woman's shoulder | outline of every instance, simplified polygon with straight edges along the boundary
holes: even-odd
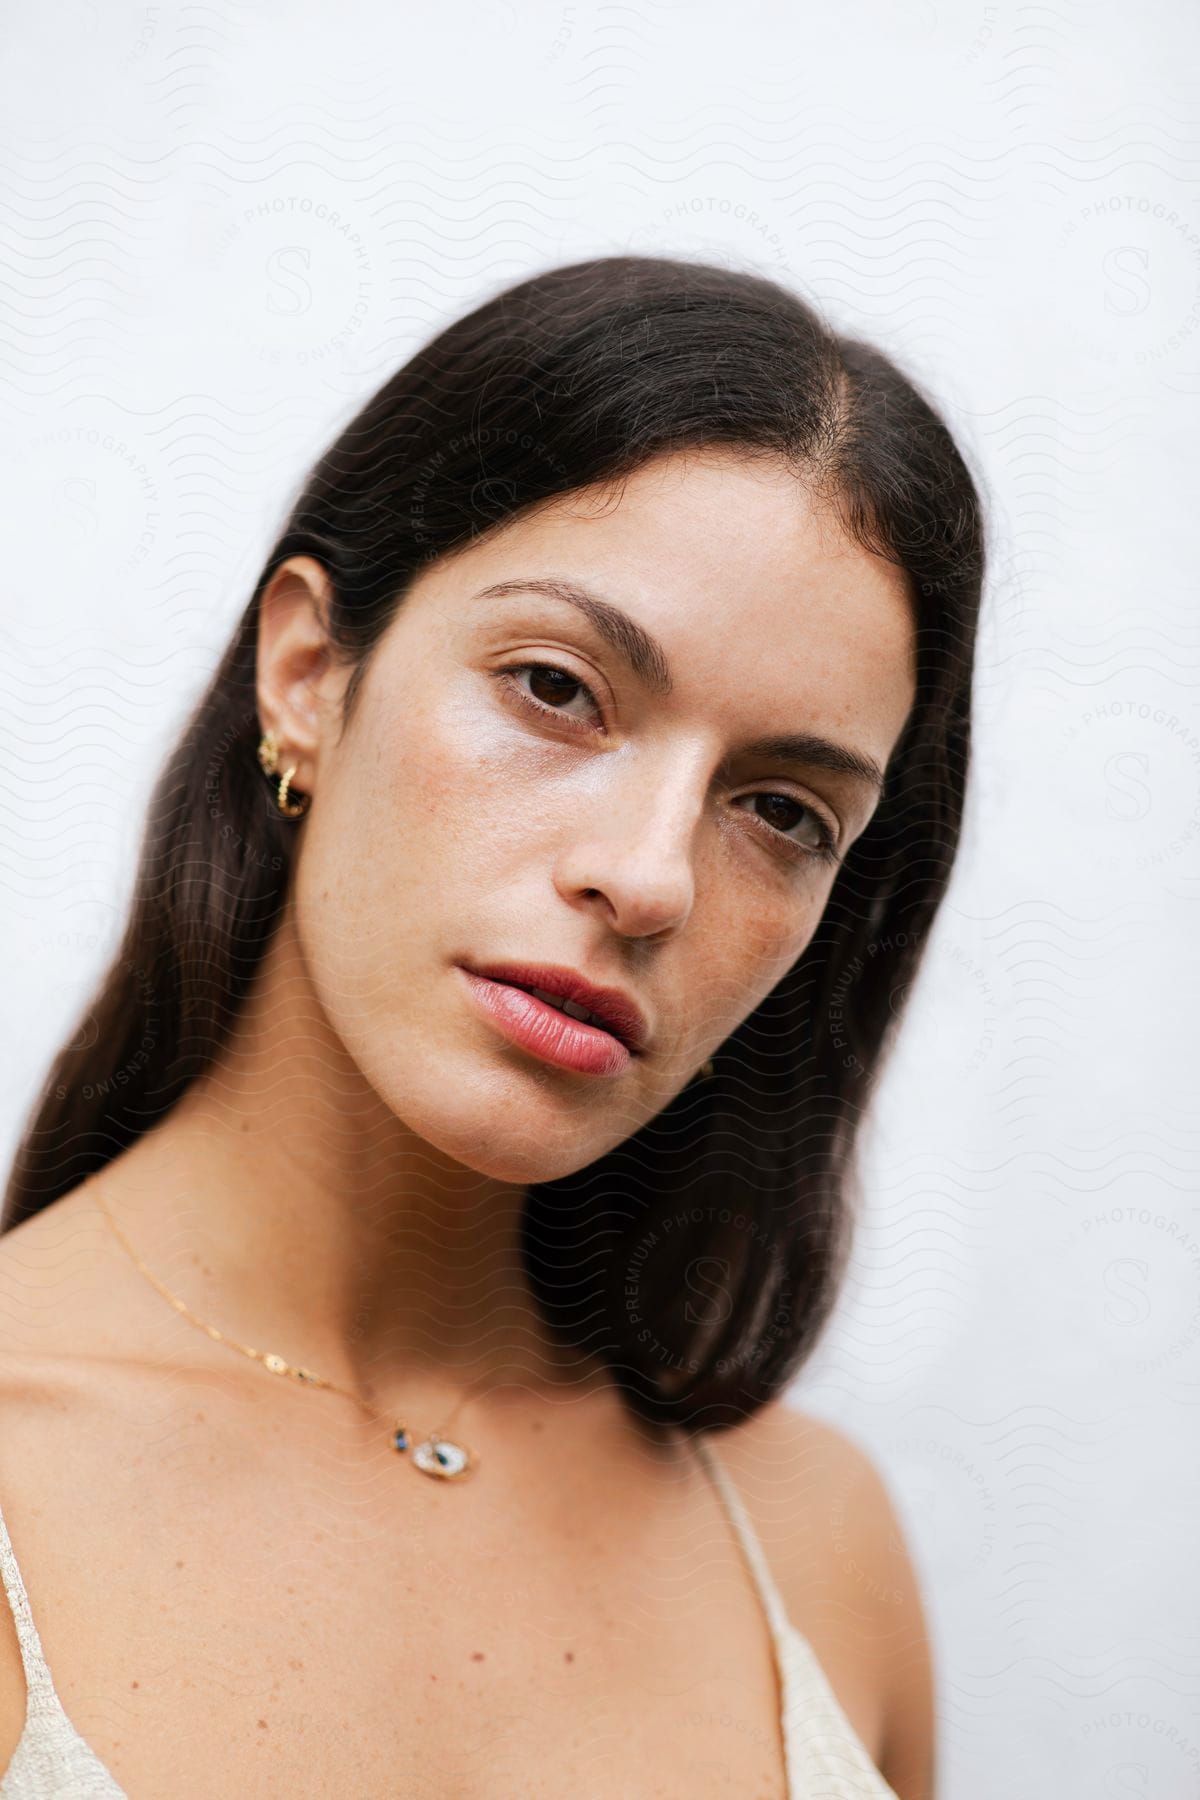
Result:
[[[932,1792],[934,1744],[934,1697],[931,1653],[919,1580],[893,1493],[869,1452],[850,1433],[778,1399],[714,1442],[755,1529],[790,1622],[806,1637],[863,1739],[902,1800]]]
[[[126,1402],[129,1379],[137,1376],[139,1364],[128,1352],[130,1310],[140,1301],[90,1194],[80,1186],[0,1236],[0,1436],[12,1444],[12,1434],[21,1422],[40,1433],[45,1425],[59,1441],[59,1428],[76,1409],[91,1419]]]
[[[0,1235],[0,1394],[13,1400],[43,1392],[50,1375],[46,1364],[70,1344],[66,1315],[79,1306],[81,1281],[87,1283],[86,1258],[80,1243],[79,1205],[75,1191]]]
[[[843,1572],[838,1546],[848,1530],[862,1549],[870,1542],[885,1545],[899,1528],[890,1492],[872,1456],[861,1443],[844,1430],[781,1399],[768,1403],[744,1423],[712,1440],[755,1520],[773,1540],[783,1534],[778,1547],[782,1553],[786,1541],[795,1542],[795,1527],[818,1534],[830,1553],[822,1572],[831,1579]]]
[[[138,1299],[138,1278],[131,1281],[126,1256],[108,1228],[89,1183],[83,1182],[0,1235],[0,1359],[10,1350],[32,1354],[102,1353],[105,1348],[116,1348],[128,1333],[127,1318],[130,1300]]]
[[[0,1236],[0,1511],[15,1543],[23,1547],[17,1566],[24,1579],[30,1537],[41,1526],[39,1496],[72,1479],[73,1456],[60,1454],[89,1419],[92,1391],[85,1354],[70,1354],[72,1326],[79,1334],[80,1348],[89,1335],[85,1319],[71,1315],[70,1275],[73,1224],[50,1207]],[[0,1772],[6,1769],[24,1728],[28,1687],[11,1603],[0,1589]],[[29,1597],[36,1621],[46,1608],[47,1596],[38,1588]]]

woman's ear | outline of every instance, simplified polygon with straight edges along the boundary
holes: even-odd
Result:
[[[262,731],[273,730],[278,741],[280,766],[296,766],[292,786],[311,794],[317,773],[325,716],[345,685],[345,670],[337,666],[327,628],[333,588],[326,568],[312,556],[291,556],[276,569],[259,599],[256,688]]]

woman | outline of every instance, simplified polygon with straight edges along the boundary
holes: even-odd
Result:
[[[977,492],[944,424],[900,372],[768,280],[670,260],[613,258],[557,269],[501,294],[430,342],[350,422],[303,489],[231,644],[154,791],[126,937],[93,1005],[53,1068],[14,1162],[0,1237],[0,1499],[12,1626],[0,1626],[0,1796],[177,1794],[927,1796],[934,1790],[930,1655],[914,1574],[882,1481],[852,1442],[780,1400],[830,1313],[847,1252],[851,1153],[899,995],[912,978],[953,864],[964,794],[983,537]]]

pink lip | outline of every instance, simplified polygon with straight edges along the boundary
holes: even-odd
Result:
[[[474,972],[459,965],[472,996],[505,1038],[549,1063],[570,1070],[600,1076],[617,1076],[627,1069],[633,1059],[629,1047],[610,1032],[574,1019],[519,987]]]
[[[597,1015],[599,1024],[636,1054],[645,1048],[649,1035],[647,1021],[636,1001],[621,989],[597,984],[576,970],[566,966],[506,961],[494,964],[461,964],[474,974],[524,989],[540,989]]]

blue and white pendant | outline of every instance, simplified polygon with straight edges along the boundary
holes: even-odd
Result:
[[[473,1465],[473,1459],[467,1448],[436,1433],[417,1444],[412,1453],[413,1465],[423,1473],[444,1480],[455,1479],[467,1473]],[[401,1454],[409,1449],[409,1437],[405,1428],[398,1427],[393,1436],[393,1447]]]

